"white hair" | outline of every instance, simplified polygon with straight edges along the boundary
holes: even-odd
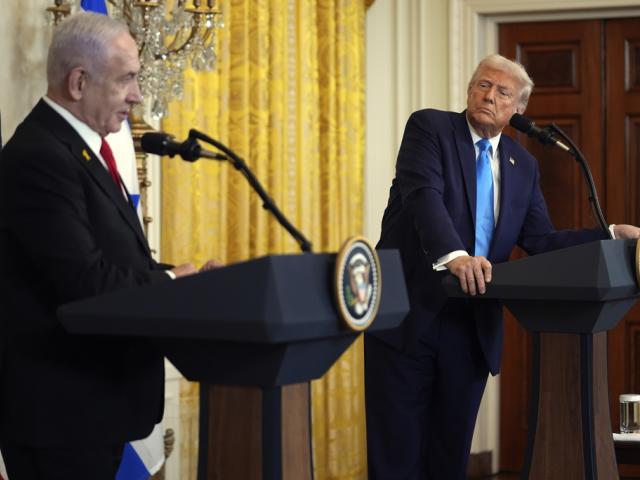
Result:
[[[52,40],[49,48],[47,62],[47,79],[49,86],[59,87],[64,84],[68,75],[74,68],[83,67],[90,73],[97,74],[105,64],[109,45],[112,40],[123,33],[129,33],[127,25],[121,21],[113,19],[105,15],[87,12],[82,12],[70,16],[61,22],[54,30]]]
[[[512,76],[521,85],[521,89],[519,99],[519,106],[521,111],[525,110],[534,85],[533,81],[528,74],[522,64],[518,62],[509,59],[499,54],[491,54],[484,58],[477,66],[469,82],[468,89],[469,92],[476,82],[481,71],[485,68],[506,72]]]

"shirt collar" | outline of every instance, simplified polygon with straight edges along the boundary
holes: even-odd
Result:
[[[86,124],[73,115],[70,111],[58,104],[47,96],[45,95],[42,100],[66,120],[96,155],[100,158],[100,149],[102,142],[101,136]]]
[[[501,136],[501,132],[496,136],[492,137],[488,139],[491,145],[492,149],[492,155],[495,155],[497,151],[498,145],[500,141]],[[476,145],[479,140],[483,138],[479,135],[476,132],[468,120],[467,122],[474,146]]]

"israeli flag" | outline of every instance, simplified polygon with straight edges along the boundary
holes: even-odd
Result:
[[[165,461],[163,436],[161,424],[157,424],[150,436],[144,439],[127,443],[123,452],[123,457],[115,480],[146,480],[159,471]],[[119,132],[108,135],[107,140],[113,152],[122,181],[129,192],[132,203],[135,207],[142,222],[139,185],[134,145],[129,124],[125,120]],[[81,0],[81,7],[86,11],[91,11],[108,15],[105,0]]]
[[[130,200],[136,211],[142,224],[142,211],[140,201],[140,189],[135,152],[131,131],[128,122],[124,121],[119,132],[109,134],[106,139],[113,152],[114,156],[120,176],[129,194]]]
[[[106,5],[105,0],[81,0],[81,7],[83,10],[108,15],[108,13]]]
[[[161,424],[157,424],[149,437],[128,443],[125,446],[121,463],[116,476],[116,480],[146,480],[161,469],[165,460],[164,453],[163,436]]]

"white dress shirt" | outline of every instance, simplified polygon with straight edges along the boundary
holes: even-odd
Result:
[[[498,145],[501,137],[501,132],[496,136],[488,139],[491,146],[490,155],[490,165],[492,173],[493,183],[494,227],[497,222],[499,216],[500,194],[500,184],[501,180],[500,169],[500,162],[498,149]],[[457,257],[470,255],[464,250],[456,250],[439,258],[433,265],[433,269],[438,271],[446,269],[446,264]],[[479,152],[479,148],[477,143],[482,137],[476,133],[471,124],[467,121],[468,126],[470,131],[474,147],[476,162]]]
[[[500,193],[501,178],[500,171],[500,161],[498,149],[498,145],[501,137],[501,133],[496,136],[488,139],[491,145],[491,155],[490,164],[492,172],[494,189],[494,226],[496,225],[499,217]],[[466,250],[455,250],[439,258],[433,265],[433,269],[437,271],[445,270],[447,263],[456,258],[470,255]],[[477,134],[469,122],[467,121],[474,146],[475,156],[477,160],[479,150],[477,143],[482,137]],[[609,230],[613,239],[615,239],[614,228],[616,224],[610,224]]]
[[[42,100],[66,120],[82,139],[89,147],[107,171],[108,171],[108,166],[100,153],[100,149],[102,142],[102,137],[85,123],[80,120],[65,108],[61,106],[45,95]],[[176,275],[171,270],[165,270],[165,272],[171,279],[175,279]],[[123,189],[123,193],[127,199],[126,191]]]

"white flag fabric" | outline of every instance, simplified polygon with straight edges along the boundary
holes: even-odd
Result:
[[[113,153],[121,179],[129,193],[130,198],[138,214],[139,219],[142,223],[142,213],[140,201],[140,190],[134,146],[130,127],[127,121],[124,121],[119,132],[109,134],[106,139]]]
[[[1,453],[0,454],[0,480],[8,480],[8,477],[4,463]]]
[[[2,457],[2,453],[0,453],[0,480],[9,480],[9,476],[7,474],[7,469],[4,465],[4,460]]]

